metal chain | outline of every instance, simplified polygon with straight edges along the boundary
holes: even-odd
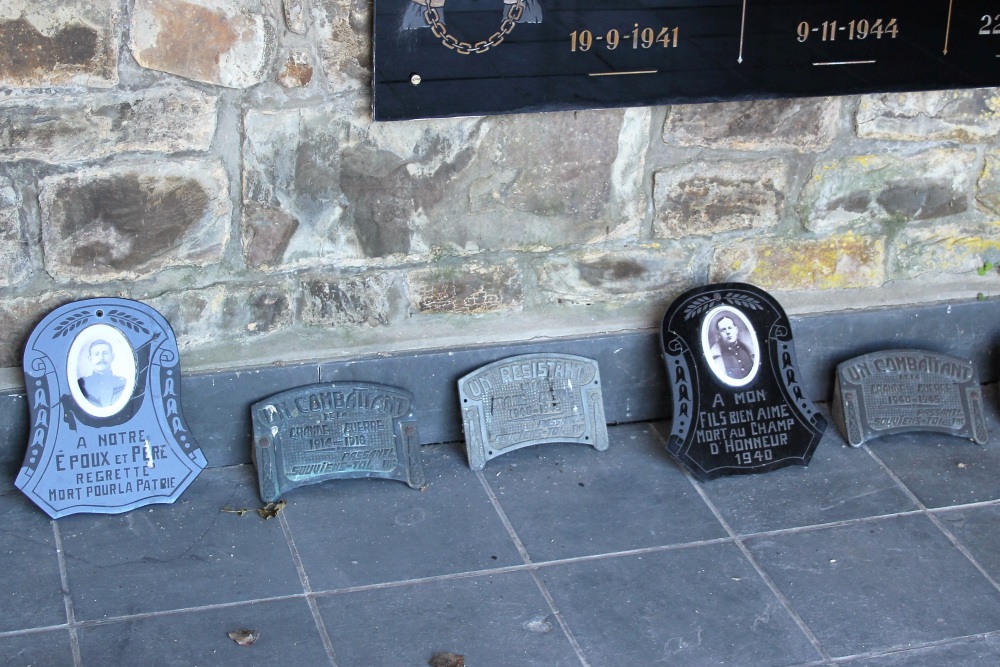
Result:
[[[524,9],[524,0],[516,0],[507,11],[498,31],[487,39],[473,44],[459,40],[447,32],[446,25],[441,21],[440,16],[436,8],[430,6],[430,0],[427,0],[424,16],[434,35],[441,40],[443,45],[463,55],[476,54],[481,54],[498,45],[509,35],[522,16]]]

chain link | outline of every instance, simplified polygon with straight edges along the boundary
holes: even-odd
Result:
[[[428,0],[424,14],[425,19],[430,27],[435,37],[441,40],[444,46],[462,55],[481,54],[498,45],[512,32],[518,20],[522,17],[524,9],[524,0],[516,0],[507,11],[498,31],[485,40],[479,41],[474,44],[460,41],[448,32],[445,24],[441,21],[439,13],[436,8],[430,6],[430,1]]]

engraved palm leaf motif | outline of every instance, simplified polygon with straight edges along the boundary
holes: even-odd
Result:
[[[144,321],[126,312],[115,309],[108,311],[107,315],[110,320],[135,332],[141,332],[148,335],[150,331],[146,326]]]
[[[70,315],[59,322],[54,329],[53,339],[64,336],[81,327],[89,320],[92,314],[89,310],[81,310]]]
[[[700,314],[709,308],[712,304],[716,303],[716,299],[710,296],[704,295],[696,298],[684,309],[684,319],[687,320]]]

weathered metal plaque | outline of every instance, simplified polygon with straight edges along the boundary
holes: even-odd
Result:
[[[796,361],[790,322],[780,305],[762,289],[743,283],[723,283],[693,289],[679,296],[666,311],[661,328],[661,347],[672,395],[672,430],[667,445],[670,452],[702,482],[719,476],[763,472],[791,465],[807,465],[828,423],[805,395]]]
[[[397,388],[371,383],[324,383],[305,386],[276,394],[253,405],[254,461],[257,468],[261,499],[267,502],[277,501],[282,494],[292,489],[333,479],[379,478],[403,481],[418,489],[424,486],[416,417],[413,412],[413,398],[410,393]]]
[[[374,116],[376,120],[754,99],[997,86],[1000,82],[1000,11],[995,0],[603,0],[376,0],[374,6]]]
[[[485,366],[461,378],[458,383],[467,451],[470,467],[475,470],[483,469],[487,461],[504,453],[532,445],[561,442],[588,444],[601,451],[607,450],[608,440],[597,361],[578,356],[562,354],[528,354],[508,358]]]
[[[838,365],[832,416],[851,447],[858,447],[873,438],[891,434],[924,431],[944,433],[970,439],[981,445],[988,444],[988,435],[981,388],[976,371],[971,362],[928,351],[905,349],[881,351],[857,357]]]
[[[137,302],[114,298],[77,301],[54,310],[34,329],[25,347],[23,368],[31,422],[27,452],[15,484],[53,519],[80,512],[113,514],[156,503],[173,503],[207,464],[181,413],[179,356],[174,335],[168,323],[154,309]]]

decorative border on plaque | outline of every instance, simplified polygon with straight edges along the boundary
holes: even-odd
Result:
[[[281,392],[254,404],[251,409],[254,435],[253,456],[257,469],[261,499],[273,503],[289,490],[334,479],[376,478],[402,481],[418,490],[425,485],[416,418],[413,412],[413,395],[404,390],[374,383],[345,382],[313,384]]]
[[[666,311],[661,327],[661,350],[672,397],[672,425],[666,448],[699,480],[706,481],[724,475],[759,473],[790,465],[807,465],[826,427],[826,420],[805,395],[799,379],[789,320],[780,305],[770,295],[756,287],[741,283],[724,283],[692,289],[678,297]],[[722,326],[736,328],[743,358],[727,365],[719,348]]]
[[[508,358],[487,365],[461,378],[458,385],[469,466],[474,470],[483,470],[487,461],[510,451],[533,445],[558,442],[587,444],[602,452],[608,448],[608,439],[598,365],[596,361],[580,356],[564,354],[527,354]]]
[[[850,446],[859,447],[869,440],[886,435],[926,431],[952,435],[969,439],[981,445],[987,444],[988,436],[981,389],[975,368],[970,361],[928,351],[912,349],[896,349],[875,352],[853,358],[838,365],[834,392],[833,411],[834,420]]]
[[[15,484],[53,519],[77,513],[115,514],[151,504],[174,502],[208,463],[181,414],[179,357],[172,328],[157,312],[143,303],[117,298],[97,298],[70,303],[53,311],[36,326],[26,344],[23,366],[31,423],[26,455]]]

